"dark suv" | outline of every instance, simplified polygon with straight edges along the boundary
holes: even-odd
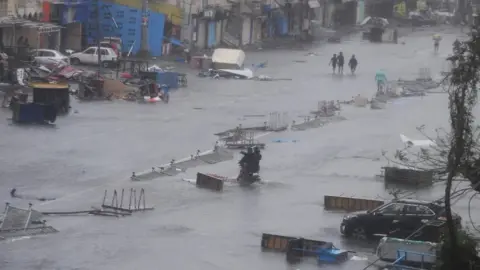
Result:
[[[385,204],[371,211],[364,211],[351,213],[344,216],[340,228],[342,234],[348,237],[363,239],[375,236],[387,236],[400,238],[404,238],[415,232],[422,227],[422,225],[428,224],[432,225],[437,224],[443,224],[445,219],[444,207],[436,203],[413,200],[397,200]],[[455,214],[453,215],[457,225],[461,226],[461,217]],[[424,241],[428,241],[426,238]]]

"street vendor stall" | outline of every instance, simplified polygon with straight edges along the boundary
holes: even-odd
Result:
[[[369,40],[372,42],[382,42],[382,38],[386,28],[387,27],[389,23],[387,19],[386,18],[378,17],[370,17],[370,16],[366,18],[360,23],[361,26],[365,26],[368,30],[364,32],[364,38]]]
[[[15,123],[55,123],[58,114],[67,114],[70,108],[69,85],[65,83],[48,83],[39,82],[28,84],[33,90],[33,102],[28,102],[28,94],[20,94],[13,96],[11,101],[12,119]]]
[[[70,109],[70,97],[69,84],[65,83],[32,83],[29,85],[33,90],[33,103],[44,104],[50,104],[54,106],[58,114],[67,114]]]

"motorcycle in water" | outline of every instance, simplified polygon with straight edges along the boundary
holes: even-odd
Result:
[[[248,172],[247,166],[246,164],[242,164],[241,167],[240,172],[237,178],[237,182],[241,184],[242,185],[249,185],[260,181],[260,175],[259,177],[258,173],[252,173]]]

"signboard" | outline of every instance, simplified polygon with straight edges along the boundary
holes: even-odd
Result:
[[[215,10],[205,10],[204,13],[204,17],[206,18],[213,19],[215,16]]]
[[[405,2],[401,2],[401,3],[394,5],[394,12],[399,15],[403,17],[407,16],[406,15],[406,6]]]

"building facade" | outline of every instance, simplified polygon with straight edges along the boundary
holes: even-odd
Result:
[[[0,34],[2,43],[5,47],[16,48],[13,50],[18,51],[18,48],[47,48],[58,49],[60,44],[60,27],[52,24],[44,23],[43,2],[35,0],[0,0]]]

